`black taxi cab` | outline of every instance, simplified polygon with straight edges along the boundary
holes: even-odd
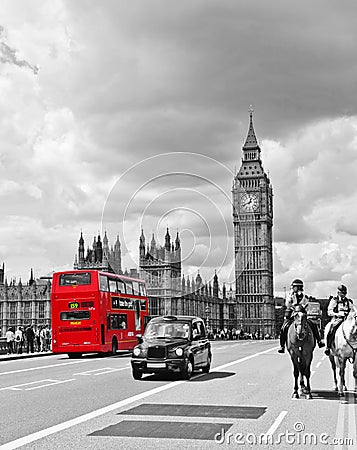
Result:
[[[201,318],[192,316],[161,316],[151,319],[146,328],[144,335],[137,335],[138,341],[138,345],[133,350],[131,362],[133,378],[137,380],[141,379],[143,374],[148,373],[160,373],[175,372],[181,375],[185,380],[190,378],[194,370],[201,369],[205,374],[209,372],[212,358],[211,345],[208,339],[204,322]]]

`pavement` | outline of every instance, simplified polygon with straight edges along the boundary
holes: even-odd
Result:
[[[0,354],[0,362],[3,361],[15,360],[20,359],[24,359],[36,357],[47,356],[52,355],[51,351],[47,352],[43,352],[25,353],[27,352],[20,354]]]

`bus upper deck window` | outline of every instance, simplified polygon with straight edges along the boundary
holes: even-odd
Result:
[[[139,283],[140,295],[141,296],[146,296],[146,292],[145,285],[143,283]]]
[[[113,280],[109,279],[109,288],[110,292],[115,293],[119,292],[118,291],[117,288],[117,284],[116,280]]]
[[[107,292],[109,291],[108,285],[108,281],[107,277],[103,275],[99,275],[99,277],[100,291]]]
[[[134,295],[139,295],[139,283],[135,281],[132,282],[133,287],[133,291]]]
[[[117,281],[118,293],[125,293],[125,285],[123,281],[119,280]]]
[[[132,295],[133,293],[133,289],[132,282],[127,281],[125,282],[126,286],[126,293]]]

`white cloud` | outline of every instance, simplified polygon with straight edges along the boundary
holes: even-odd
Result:
[[[257,135],[261,140],[263,163],[270,176],[274,190],[275,287],[279,293],[297,275],[306,278],[310,292],[324,292],[333,287],[338,278],[350,282],[352,291],[357,295],[355,280],[356,243],[357,105],[353,95],[357,73],[355,58],[356,29],[354,19],[357,7],[353,2],[347,2],[342,9],[332,3],[318,1],[311,5],[308,17],[303,5],[274,0],[265,5],[260,2],[205,1],[201,2],[182,1],[168,7],[166,1],[154,0],[142,3],[63,1],[3,1],[2,16],[3,37],[20,59],[41,66],[37,77],[28,68],[6,63],[0,67],[0,136],[0,195],[2,206],[0,232],[5,238],[0,259],[4,259],[11,274],[25,277],[34,263],[46,273],[54,267],[72,264],[81,227],[89,243],[103,224],[112,240],[120,232],[124,256],[131,254],[128,264],[136,258],[140,225],[144,226],[147,239],[153,230],[162,239],[167,220],[172,234],[185,228],[188,252],[195,235],[197,242],[195,257],[198,263],[213,241],[203,276],[209,278],[216,267],[221,277],[232,277],[232,260],[225,260],[225,245],[231,246],[229,256],[233,257],[230,193],[234,167],[240,165],[241,147],[247,132],[249,103],[255,106],[254,121]],[[161,159],[159,165],[138,167],[116,193],[110,193],[115,180],[134,164],[159,153],[174,151],[195,152],[213,157],[227,168],[188,157],[172,162]],[[140,190],[126,212],[127,201],[145,181],[159,173],[178,170],[206,176],[206,182],[195,176],[188,178],[168,177],[157,184],[152,182]],[[101,225],[102,209],[106,206],[104,219]],[[187,207],[202,216],[187,212]]]

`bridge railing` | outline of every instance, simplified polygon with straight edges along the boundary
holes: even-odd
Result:
[[[0,340],[0,354],[6,354],[7,352],[7,346],[6,339],[5,337],[1,337]]]
[[[7,345],[6,338],[4,337],[0,337],[0,355],[7,354]],[[35,338],[34,345],[34,351],[36,352],[40,352],[40,349],[38,345],[37,341]],[[26,350],[27,345],[26,340],[25,340],[22,347],[22,352],[23,354]],[[14,350],[16,353],[16,343],[14,343]]]

